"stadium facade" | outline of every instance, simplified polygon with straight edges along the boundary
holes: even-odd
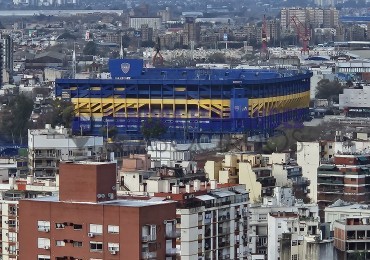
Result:
[[[75,107],[75,117],[72,125],[73,131],[97,135],[102,133],[102,129],[115,126],[120,134],[136,137],[140,137],[141,125],[149,118],[155,118],[162,121],[167,129],[166,137],[174,139],[196,139],[204,135],[210,136],[215,135],[247,133],[251,135],[269,133],[273,132],[281,123],[289,121],[303,121],[309,116],[310,84],[311,71],[290,70],[202,69],[144,68],[142,60],[110,60],[109,67],[113,79],[60,79],[56,81],[56,96],[64,99],[71,100]]]

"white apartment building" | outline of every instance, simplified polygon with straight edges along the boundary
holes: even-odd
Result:
[[[1,223],[1,235],[0,233],[1,241],[1,250],[2,260],[19,260],[18,232],[19,228],[18,219],[18,208],[19,200],[26,198],[31,198],[42,197],[52,195],[56,195],[58,192],[58,177],[56,182],[48,181],[34,181],[33,176],[28,176],[27,179],[21,179],[9,178],[9,182],[0,184],[0,205],[1,215],[0,219]]]
[[[330,224],[330,230],[332,231],[334,230],[333,225],[335,221],[342,221],[348,218],[364,216],[365,217],[370,217],[370,209],[369,205],[363,204],[357,204],[345,202],[341,200],[338,200],[331,205],[325,208],[325,221]]]
[[[211,184],[211,189],[202,193],[202,195],[197,195],[197,187],[189,193],[182,193],[177,185],[172,188],[172,193],[167,195],[173,199],[183,197],[177,201],[184,206],[177,208],[177,229],[180,236],[177,245],[180,258],[185,260],[202,259],[245,259],[248,255],[248,194],[243,185],[233,185],[228,187],[218,188],[214,180]]]
[[[264,198],[262,203],[256,204],[251,204],[249,210],[250,219],[249,222],[249,236],[250,242],[249,246],[252,260],[263,259],[277,259],[280,257],[279,244],[283,233],[292,233],[295,238],[299,233],[298,226],[302,225],[311,226],[313,225],[317,227],[319,222],[318,215],[318,206],[315,204],[305,204],[302,202],[295,199],[292,193],[292,188],[287,188],[275,187],[273,196]],[[291,257],[295,257],[295,250],[293,247]],[[298,239],[303,240],[302,234]],[[312,226],[310,230],[315,230]],[[292,229],[292,223],[295,223],[293,227]],[[311,234],[306,232],[306,235]],[[285,220],[284,224],[281,223]]]
[[[72,136],[69,131],[70,130],[63,127],[50,128],[52,126],[47,124],[44,129],[40,129],[28,130],[28,165],[31,173],[35,178],[44,179],[54,179],[58,171],[59,161],[71,161],[94,160],[98,158],[103,152],[103,137],[87,136]]]
[[[346,88],[343,90],[343,94],[339,94],[339,107],[340,109],[347,108],[369,108],[370,110],[370,85],[364,85],[360,88],[355,88],[357,89],[351,88],[352,89]]]
[[[174,167],[174,162],[181,161],[190,161],[190,149],[182,149],[179,145],[174,142],[158,141],[153,141],[147,148],[147,154],[150,156],[152,163],[151,167],[159,167],[163,165],[171,167]]]
[[[138,30],[140,30],[142,25],[148,25],[149,29],[150,28],[156,29],[154,30],[160,29],[162,22],[162,18],[160,17],[130,17],[129,20],[129,27]]]

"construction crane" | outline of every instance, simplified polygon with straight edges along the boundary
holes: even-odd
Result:
[[[264,60],[267,60],[268,58],[267,38],[267,30],[266,17],[265,14],[263,18],[262,31],[262,45],[260,55]]]
[[[154,46],[155,50],[155,54],[154,54],[152,62],[153,62],[153,66],[155,67],[159,67],[163,66],[164,61],[163,57],[160,52],[160,39],[161,38],[157,37],[157,41],[155,47]]]
[[[299,38],[302,43],[302,53],[309,53],[309,47],[308,47],[310,39],[309,32],[309,31],[306,25],[304,24],[295,16],[295,15],[291,17],[291,21],[294,25],[296,32]]]

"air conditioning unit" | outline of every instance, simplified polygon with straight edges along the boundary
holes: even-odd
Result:
[[[93,236],[94,238],[94,233],[88,233],[88,237],[92,238]]]
[[[5,224],[8,224],[9,222],[10,221],[5,221]]]
[[[49,250],[50,248],[50,246],[44,246],[44,249]]]
[[[117,252],[113,250],[109,252],[113,255],[116,255],[117,253]]]

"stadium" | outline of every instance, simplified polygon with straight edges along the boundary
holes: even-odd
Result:
[[[164,138],[170,138],[174,140],[187,139],[197,139],[204,135],[208,136],[244,133],[251,135],[271,133],[283,122],[305,120],[309,114],[310,88],[310,78],[313,74],[307,71],[279,69],[273,70],[222,69],[176,68],[144,68],[142,60],[126,59],[118,59],[109,61],[109,68],[112,79],[57,79],[56,84],[56,97],[72,101],[75,107],[75,116],[72,126],[74,132],[97,135],[102,134],[102,129],[114,126],[120,134],[129,136],[133,138],[140,138],[142,124],[149,118],[156,118],[162,121],[167,130]]]

